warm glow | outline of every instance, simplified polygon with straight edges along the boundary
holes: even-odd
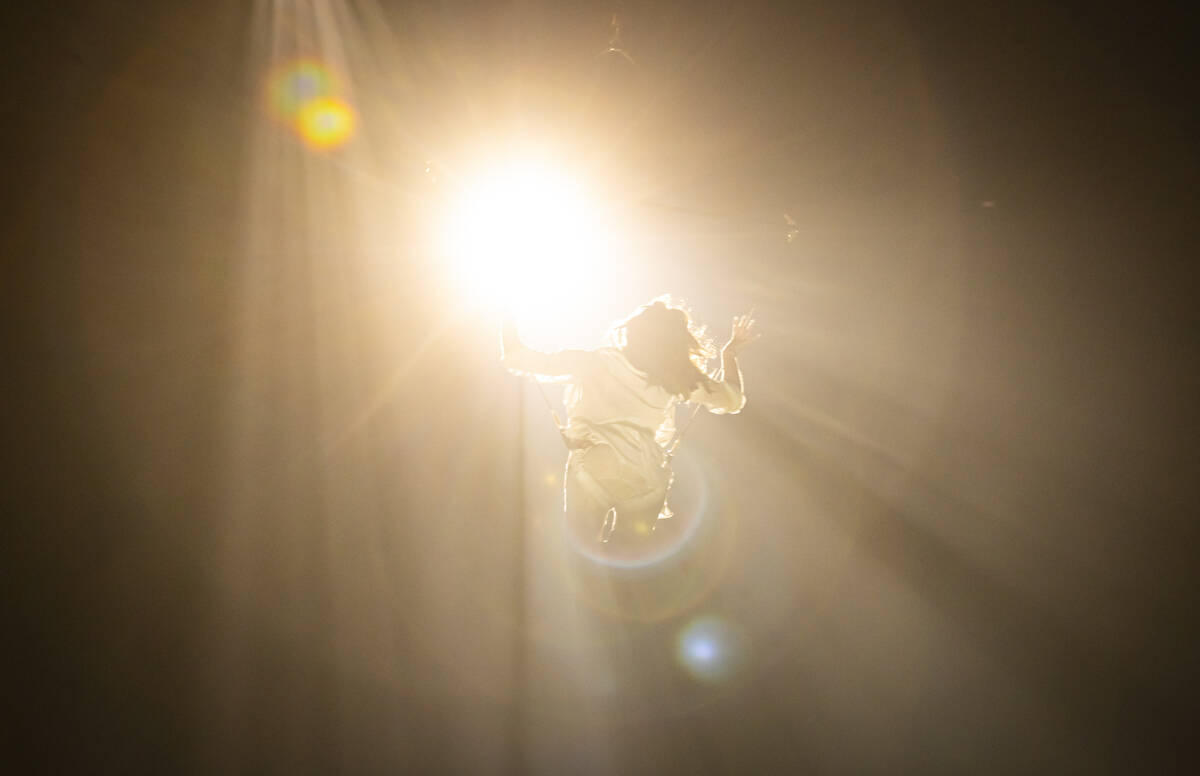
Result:
[[[602,293],[609,280],[614,243],[612,229],[595,198],[589,196],[581,177],[553,165],[531,161],[519,161],[497,166],[467,184],[452,204],[444,225],[445,247],[459,278],[461,289],[479,303],[510,311],[526,320],[577,307],[581,301]]]
[[[354,113],[346,103],[336,98],[320,98],[309,101],[301,108],[297,116],[297,129],[307,144],[315,149],[330,149],[338,147],[347,141],[353,132],[355,123]]]

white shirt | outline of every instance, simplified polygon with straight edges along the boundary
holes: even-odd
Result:
[[[523,348],[504,354],[503,365],[512,371],[544,379],[569,383],[565,398],[567,425],[564,431],[569,443],[585,446],[591,444],[609,444],[627,463],[639,467],[661,465],[665,449],[674,435],[674,409],[679,397],[660,386],[649,384],[646,374],[636,369],[617,348],[602,348],[594,351],[568,350],[549,354]],[[745,394],[734,385],[709,378],[686,399],[719,414],[738,413],[745,405]]]

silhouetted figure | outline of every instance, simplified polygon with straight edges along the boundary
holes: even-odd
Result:
[[[708,352],[685,310],[660,300],[644,306],[609,331],[608,346],[593,350],[565,350],[553,353],[536,352],[522,345],[512,319],[505,321],[503,335],[503,364],[511,371],[544,380],[568,383],[565,399],[567,423],[560,429],[570,451],[565,474],[564,501],[568,518],[606,543],[616,530],[629,536],[651,532],[658,518],[671,516],[666,501],[672,478],[669,460],[676,437],[673,411],[679,401],[693,402],[717,414],[737,414],[746,402],[737,353],[759,336],[750,314],[734,317],[730,340],[720,349],[721,367],[713,376],[703,372]]]

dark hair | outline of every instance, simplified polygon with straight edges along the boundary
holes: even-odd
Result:
[[[650,384],[661,386],[670,393],[685,398],[708,379],[702,368],[711,350],[701,330],[694,326],[687,311],[660,299],[638,309],[634,314],[614,326],[609,335],[610,342],[617,347],[635,368],[646,373]]]

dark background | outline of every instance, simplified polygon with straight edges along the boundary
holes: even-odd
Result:
[[[257,96],[272,53],[263,47],[262,18],[244,4],[113,2],[5,11],[5,373],[4,440],[9,756],[35,771],[288,772],[1184,772],[1192,759],[1185,712],[1194,705],[1196,652],[1191,636],[1197,469],[1194,275],[1197,160],[1183,16],[1133,6],[624,3],[633,66],[592,54],[606,45],[611,5],[554,3],[359,5],[345,19],[392,35],[357,42],[356,97],[363,120],[358,153],[320,160],[272,133]],[[652,624],[591,614],[614,645],[615,690],[604,698],[550,687],[520,564],[514,449],[516,387],[493,364],[494,336],[469,316],[454,317],[419,239],[397,238],[388,288],[368,281],[377,254],[347,234],[381,216],[338,212],[321,221],[270,187],[371,194],[381,176],[421,202],[425,156],[494,122],[588,133],[593,154],[636,182],[671,259],[647,272],[676,281],[706,319],[757,304],[767,337],[745,360],[751,404],[738,419],[698,427],[688,442],[723,468],[722,489],[739,502],[740,541],[709,597]],[[696,686],[663,653],[680,623],[701,610],[738,618],[756,645],[738,679],[718,688]],[[368,421],[349,423],[402,362],[408,370]],[[419,233],[422,208],[394,211],[399,236]],[[786,244],[782,212],[798,221],[798,240]],[[269,152],[279,179],[258,179]]]

